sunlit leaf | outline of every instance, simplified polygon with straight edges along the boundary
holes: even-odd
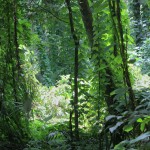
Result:
[[[123,130],[127,132],[129,132],[133,130],[133,126],[131,124],[129,125],[124,126]]]
[[[140,118],[136,121],[140,123],[144,121]]]
[[[140,127],[140,130],[143,132],[145,128],[145,123],[142,123]]]

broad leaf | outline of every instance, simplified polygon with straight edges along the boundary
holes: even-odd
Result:
[[[144,121],[140,118],[136,121],[140,123]]]
[[[129,125],[124,126],[123,130],[127,132],[131,132],[129,131],[133,130],[133,126],[131,124]]]

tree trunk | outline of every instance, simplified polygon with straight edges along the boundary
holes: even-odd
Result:
[[[142,41],[142,35],[141,30],[142,32],[141,17],[141,11],[140,7],[141,5],[139,0],[133,0],[132,4],[132,8],[134,19],[134,23],[135,37],[136,46],[140,46]]]
[[[132,110],[136,109],[135,108],[135,98],[134,93],[132,88],[132,84],[131,83],[128,69],[127,58],[127,50],[126,52],[125,47],[123,35],[124,34],[123,31],[122,23],[121,18],[121,13],[120,4],[120,0],[117,0],[117,4],[116,2],[117,8],[117,16],[118,26],[118,30],[120,37],[120,41],[117,42],[120,42],[120,53],[122,58],[123,68],[123,74],[125,78],[126,84],[128,88],[128,91],[130,100],[129,102]]]
[[[18,36],[17,26],[18,22],[17,15],[17,2],[18,1],[14,0],[14,39],[15,51],[17,63],[16,67],[17,65],[18,75],[18,79],[19,79],[20,65],[20,60],[19,51]]]
[[[97,54],[97,51],[94,50],[94,47],[99,47],[99,44],[101,43],[94,45],[94,35],[93,24],[93,20],[92,13],[89,6],[88,0],[78,0],[79,6],[80,6],[80,10],[82,15],[82,17],[84,24],[87,34],[91,48],[91,54],[94,55],[92,54]],[[109,106],[113,106],[111,105],[114,104],[113,99],[113,95],[112,97],[110,93],[114,90],[115,90],[114,84],[113,81],[112,73],[110,72],[112,72],[108,65],[107,61],[103,59],[103,63],[107,65],[106,73],[107,75],[108,80],[110,81],[109,84],[107,84],[105,92],[105,94],[106,98],[105,96],[106,101],[109,111],[112,115],[113,111],[113,109]],[[98,112],[98,116],[100,116],[100,112]],[[98,54],[99,56],[101,52],[99,52]],[[96,61],[100,62],[100,60],[99,60]],[[97,72],[98,74],[99,77],[99,72]],[[99,57],[97,58],[99,59]],[[99,63],[98,65],[100,65]],[[99,107],[98,109],[100,109]],[[116,52],[116,49],[115,50]],[[100,91],[100,88],[99,89]]]
[[[88,0],[78,0],[79,5],[80,7],[80,11],[82,15],[82,19],[86,30],[90,46],[92,47],[93,45],[93,38],[94,34],[93,30],[93,26],[92,23],[93,25],[93,20],[92,13],[89,6]]]
[[[66,0],[67,7],[69,12],[69,18],[71,31],[72,37],[74,41],[75,49],[75,60],[74,64],[75,62],[74,71],[74,105],[75,121],[75,137],[76,141],[79,141],[79,123],[78,118],[79,120],[78,107],[78,64],[79,66],[78,59],[78,55],[79,41],[75,32],[73,18],[72,14],[72,10],[70,2],[70,0]]]

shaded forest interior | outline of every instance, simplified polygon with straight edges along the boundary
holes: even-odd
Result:
[[[0,87],[0,150],[150,150],[150,0],[0,0]]]

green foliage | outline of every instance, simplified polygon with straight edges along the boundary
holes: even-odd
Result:
[[[0,141],[4,142],[4,144],[0,145],[2,149],[10,149],[10,148],[14,149],[19,148],[17,149],[22,149],[23,147],[29,139],[30,135],[28,125],[28,120],[31,109],[32,100],[36,97],[35,90],[36,92],[36,80],[32,77],[34,77],[34,72],[32,71],[31,58],[30,51],[26,48],[27,44],[30,40],[30,29],[29,31],[30,24],[24,17],[24,12],[21,8],[22,3],[19,1],[11,2],[13,1],[6,1],[4,2],[0,2],[4,4],[0,6],[0,10],[3,20],[0,24],[1,28],[0,30],[3,34],[1,38],[0,58],[2,62],[0,64],[0,88],[0,118],[0,132],[2,136],[0,137]],[[15,9],[15,5],[18,5],[17,9]]]
[[[150,55],[150,39],[147,39],[143,42],[143,46],[142,44],[140,51],[141,49],[141,56],[142,58],[140,64],[141,64],[142,72],[143,74],[147,74],[150,75],[150,71],[149,73],[150,67],[149,69],[150,63],[150,59],[149,61]]]
[[[149,141],[150,135],[149,130],[150,120],[149,111],[150,95],[149,58],[150,54],[149,23],[149,1],[127,1],[128,7],[124,1],[104,0],[96,0],[88,1],[92,16],[92,22],[88,22],[93,25],[91,33],[93,40],[92,47],[89,46],[87,35],[90,29],[85,26],[85,15],[80,13],[79,3],[76,1],[71,1],[72,14],[75,27],[75,31],[79,40],[78,67],[78,98],[77,109],[79,116],[75,116],[74,89],[74,44],[70,34],[70,27],[67,7],[63,0],[50,2],[41,0],[35,1],[26,1],[0,0],[1,5],[0,8],[0,33],[1,31],[0,40],[0,149],[35,150],[45,150],[52,149],[57,150],[75,149],[80,150],[114,149],[118,150],[133,149],[150,149]],[[80,141],[76,141],[75,137],[76,133],[75,128],[75,124],[76,117],[78,120],[80,137]],[[135,109],[131,109],[130,105],[132,100],[130,96],[131,94],[132,84],[135,97]],[[136,11],[136,6],[140,3],[140,7]],[[128,69],[127,58],[130,64]],[[131,86],[129,81],[131,77]]]
[[[64,16],[68,16],[66,14],[66,9],[65,5],[61,1],[49,4],[45,1],[44,1],[39,4],[40,3],[32,3],[27,7],[30,11],[28,20],[32,25],[32,30],[38,38],[37,42],[36,40],[32,41],[35,42],[31,45],[31,49],[35,52],[35,55],[37,58],[39,70],[36,76],[39,81],[44,85],[49,86],[55,85],[56,81],[60,79],[60,75],[65,75],[69,74],[74,70],[72,69],[73,65],[72,62],[74,54],[72,50],[73,46],[72,41],[70,41],[70,34],[68,31],[68,23],[66,23]],[[62,18],[64,19],[57,19],[59,18],[63,17]],[[39,11],[41,13],[35,13]],[[59,10],[58,14],[57,10]]]
[[[53,118],[65,118],[67,117],[69,112],[68,112],[70,100],[72,95],[71,91],[71,87],[69,84],[69,75],[66,76],[62,76],[61,78],[62,79],[57,82],[56,86],[51,87],[49,88],[45,86],[39,85],[38,87],[39,95],[40,97],[38,98],[39,100],[34,101],[33,104],[34,117],[37,119],[39,119],[47,122]]]
[[[143,132],[145,129],[145,125],[149,125],[150,121],[150,116],[145,116],[143,120],[140,118],[136,121],[139,123],[141,123],[140,128],[141,131]]]
[[[47,125],[42,122],[37,120],[34,120],[32,123],[31,121],[29,126],[31,131],[31,135],[34,140],[40,140],[45,138],[47,134],[48,130],[48,127],[46,126]]]
[[[148,140],[149,142],[150,132],[145,132],[147,133],[142,134],[134,139],[130,140],[127,140],[123,141],[117,145],[115,146],[114,150],[122,150],[129,149],[133,149],[138,150],[136,149],[141,149],[141,148],[146,150],[149,149]]]

